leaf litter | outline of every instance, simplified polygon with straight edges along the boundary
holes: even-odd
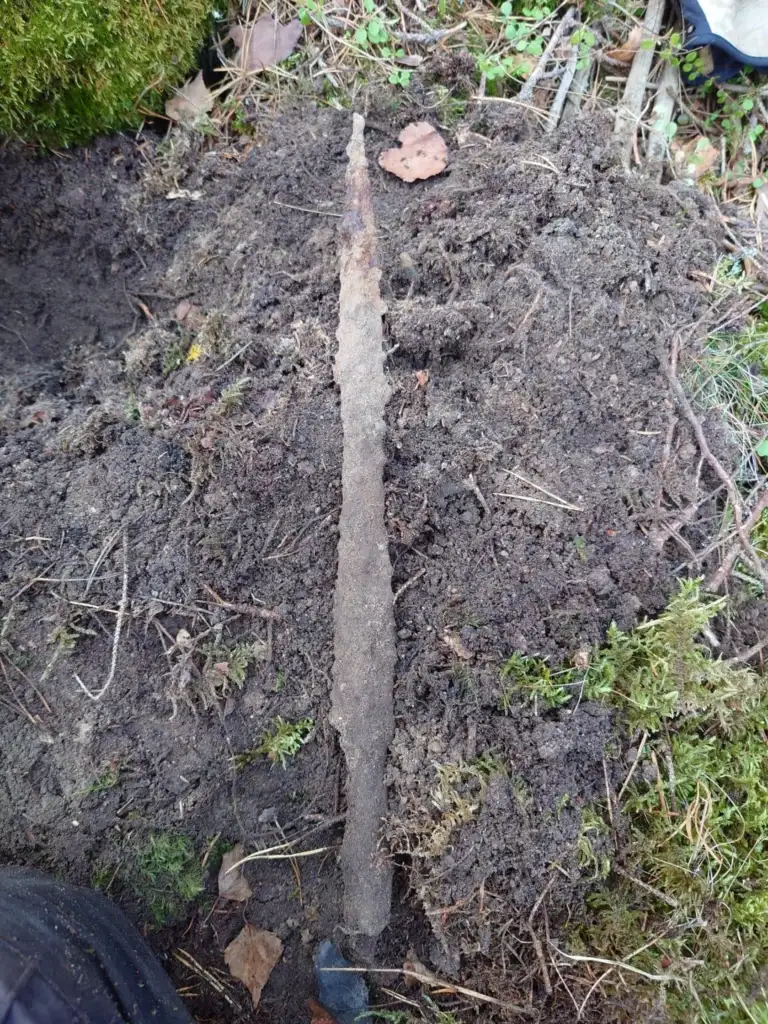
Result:
[[[224,958],[232,976],[243,983],[248,989],[252,998],[254,1009],[258,1007],[263,989],[283,953],[283,942],[273,933],[247,923],[237,936],[225,949]]]
[[[233,61],[243,70],[250,72],[259,72],[279,63],[291,55],[294,51],[303,31],[303,27],[298,18],[282,25],[270,16],[261,17],[251,25],[232,25],[229,35],[238,48]]]
[[[427,179],[439,174],[446,168],[448,161],[448,148],[442,137],[433,126],[426,122],[416,122],[408,125],[399,135],[400,147],[383,151],[379,157],[379,165],[385,170],[408,182]]]
[[[251,898],[252,894],[251,888],[244,876],[241,863],[245,855],[245,849],[242,843],[236,843],[231,850],[224,854],[218,876],[218,888],[220,897],[235,901],[244,902]]]
[[[165,111],[168,118],[187,127],[194,127],[212,110],[214,103],[214,96],[205,84],[202,70],[195,77],[191,79],[172,97],[165,103]]]

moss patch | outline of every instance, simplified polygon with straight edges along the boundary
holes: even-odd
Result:
[[[157,109],[162,92],[182,81],[193,62],[196,49],[204,39],[211,0],[0,0],[0,94],[0,135],[57,146],[87,142],[93,135],[141,123],[143,109]]]

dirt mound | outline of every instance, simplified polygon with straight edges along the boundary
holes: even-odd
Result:
[[[165,154],[141,182],[127,143],[62,162],[7,161],[5,223],[16,249],[1,271],[11,287],[0,319],[30,345],[7,349],[1,411],[3,659],[1,853],[6,859],[48,865],[86,883],[99,871],[115,872],[110,890],[141,920],[147,911],[131,875],[132,857],[151,831],[185,831],[204,851],[216,837],[272,846],[285,835],[336,848],[343,802],[335,737],[327,723],[341,454],[338,400],[332,373],[338,290],[336,229],[342,206],[349,114],[307,111],[275,120],[261,144]],[[583,807],[624,771],[605,711],[582,701],[572,714],[514,700],[501,711],[499,667],[515,651],[566,660],[602,636],[611,619],[626,627],[665,602],[677,553],[653,541],[663,503],[686,505],[695,494],[695,447],[684,440],[667,450],[672,402],[661,366],[672,331],[700,316],[704,300],[688,273],[714,264],[719,239],[705,202],[694,193],[627,181],[611,159],[602,125],[577,125],[556,142],[530,137],[518,120],[463,128],[453,140],[448,174],[407,186],[371,165],[389,348],[387,503],[398,643],[389,831],[401,865],[400,898],[384,957],[395,963],[409,945],[442,970],[488,988],[483,962],[533,958],[525,922],[543,891],[553,933],[588,890],[595,868],[578,855]],[[334,857],[304,858],[296,876],[285,861],[265,861],[249,876],[254,893],[247,917],[286,938],[286,953],[262,999],[273,1020],[300,1019],[311,987],[311,946],[338,924],[339,880]],[[241,912],[217,903],[154,940],[160,950],[180,943],[202,963],[221,968],[221,951],[242,925]],[[312,737],[285,771],[250,753],[276,719],[313,721]],[[123,580],[122,535],[127,545],[128,597],[114,678],[101,701],[91,701],[74,677],[94,691],[108,679]],[[233,1020],[239,1011],[195,980],[194,1010]],[[406,117],[368,130],[369,158],[391,145]],[[102,198],[97,213],[58,201],[75,187]],[[511,969],[495,991],[510,998],[532,983]],[[415,919],[405,889],[412,882],[432,937]],[[50,189],[51,217],[39,219],[32,207]],[[115,785],[94,785],[113,764]],[[180,983],[191,976],[171,961]]]

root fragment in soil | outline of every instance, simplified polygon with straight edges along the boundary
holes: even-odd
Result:
[[[385,779],[387,750],[394,733],[393,688],[395,641],[390,559],[384,517],[384,410],[390,393],[384,374],[383,304],[379,289],[381,272],[375,262],[375,225],[363,138],[364,118],[354,113],[347,174],[347,211],[342,222],[340,249],[340,318],[335,376],[341,392],[341,414],[344,436],[342,475],[342,503],[334,611],[335,625],[331,723],[337,728],[347,764],[347,818],[342,853],[345,923],[351,933],[377,937],[389,922],[393,870],[379,849],[378,834],[388,806]]]

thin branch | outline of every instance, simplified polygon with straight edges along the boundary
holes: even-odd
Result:
[[[622,158],[625,169],[629,170],[633,143],[645,101],[645,94],[652,65],[656,44],[661,28],[667,0],[650,0],[647,7],[644,22],[643,43],[652,42],[651,48],[645,48],[642,44],[635,54],[622,99],[616,114],[614,130],[614,136],[620,145]]]
[[[567,10],[554,32],[547,46],[534,69],[529,76],[518,97],[519,102],[524,103],[530,102],[533,96],[535,88],[546,72],[546,68],[556,48],[560,43],[568,30],[579,22],[579,15],[576,7],[572,7]]]
[[[597,963],[633,973],[652,981],[665,984],[672,983],[684,984],[685,979],[674,975],[659,975],[650,973],[634,967],[624,962],[597,957],[573,954],[563,951],[553,945],[552,947],[559,955],[576,962]]]
[[[551,106],[546,131],[550,133],[554,132],[560,122],[566,100],[577,70],[579,59],[579,46],[572,43],[563,74],[554,100]]]

